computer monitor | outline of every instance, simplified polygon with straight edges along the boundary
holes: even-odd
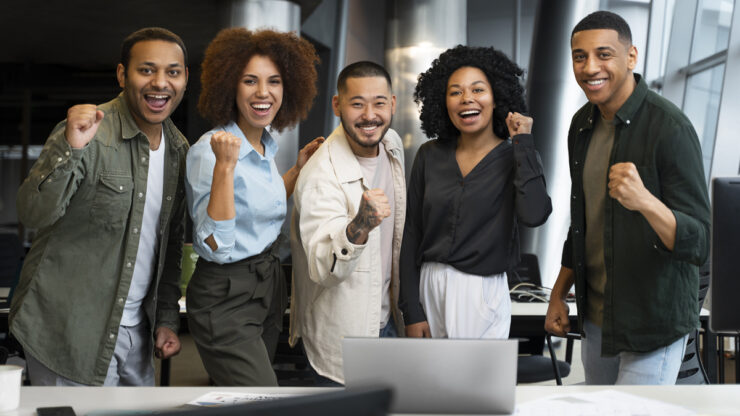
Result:
[[[711,304],[710,327],[714,332],[740,332],[740,176],[731,178],[714,178],[712,185],[712,231],[711,264],[712,268],[710,288],[711,294]]]
[[[169,412],[156,412],[160,416],[292,416],[296,415],[309,416],[344,416],[348,415],[365,416],[387,416],[392,397],[392,392],[390,388],[367,388],[365,389],[354,389],[284,398],[272,400],[217,407],[205,407],[180,409]]]

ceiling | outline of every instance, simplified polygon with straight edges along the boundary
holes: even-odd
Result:
[[[43,1],[37,0],[0,1],[0,63],[57,64],[83,68],[115,65],[118,61],[120,44],[124,37],[139,28],[149,26],[159,26],[168,28],[182,37],[191,57],[191,64],[198,62],[207,44],[224,25],[230,0],[149,0],[126,0],[120,1],[86,0]],[[294,0],[302,8],[302,20],[306,19],[322,0]]]

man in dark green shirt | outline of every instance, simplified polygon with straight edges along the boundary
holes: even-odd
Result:
[[[19,190],[17,201],[19,219],[25,226],[39,229],[25,261],[10,313],[10,329],[22,345],[26,354],[31,382],[36,385],[154,385],[152,352],[162,359],[179,353],[180,343],[178,338],[180,257],[184,235],[184,168],[188,143],[169,118],[183,97],[187,81],[186,50],[182,40],[172,32],[161,28],[146,28],[135,32],[124,40],[116,76],[123,92],[117,98],[99,106],[84,104],[71,107],[65,120],[54,129],[37,161]]]
[[[572,184],[570,229],[563,250],[562,267],[552,292],[545,325],[546,331],[563,336],[569,329],[568,308],[564,300],[574,282],[582,336],[582,356],[587,384],[674,384],[683,358],[687,334],[698,326],[698,267],[707,259],[709,248],[709,205],[699,142],[691,123],[677,107],[647,88],[645,81],[633,71],[637,61],[637,49],[632,45],[630,27],[616,14],[601,11],[589,15],[575,26],[571,39],[573,71],[589,102],[573,116],[568,138],[569,161]]]

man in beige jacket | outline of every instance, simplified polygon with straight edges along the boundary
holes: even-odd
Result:
[[[373,337],[403,335],[403,323],[397,307],[399,284],[398,265],[406,202],[403,149],[399,135],[390,128],[396,100],[392,94],[390,76],[382,66],[369,62],[357,62],[346,67],[338,77],[338,95],[333,97],[333,110],[342,122],[304,167],[296,184],[291,229],[291,245],[293,256],[293,275],[290,334],[291,346],[301,337],[318,385],[335,385],[343,382],[341,340],[345,336]]]

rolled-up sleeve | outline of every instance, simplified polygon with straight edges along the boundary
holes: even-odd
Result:
[[[691,125],[677,127],[662,138],[658,155],[660,175],[661,199],[674,214],[676,221],[676,235],[673,251],[669,253],[656,234],[653,245],[674,259],[698,265],[703,265],[709,255],[710,237],[710,206],[703,167],[701,148],[696,134]]]
[[[302,244],[308,261],[310,279],[316,283],[325,286],[336,286],[352,275],[366,245],[359,245],[351,243],[346,234],[346,227],[352,219],[347,211],[345,196],[339,185],[333,186],[329,182],[317,177],[315,182],[310,179],[304,184],[300,179],[294,195],[296,205],[300,213],[299,224]]]
[[[229,256],[235,245],[235,236],[236,222],[235,218],[219,221],[214,220],[207,214],[207,208],[209,203],[215,163],[215,156],[210,147],[210,136],[202,138],[194,145],[190,149],[187,156],[186,185],[186,190],[189,212],[193,221],[193,241],[194,249],[198,255],[210,261],[221,264],[230,262]],[[211,234],[219,248],[214,251],[204,242]]]

